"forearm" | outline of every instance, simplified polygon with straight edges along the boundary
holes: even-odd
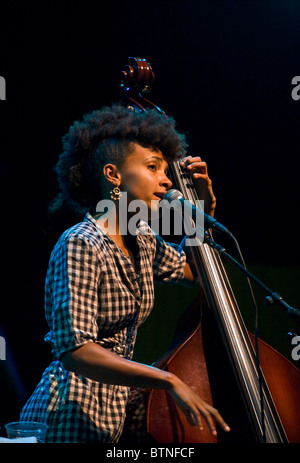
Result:
[[[212,433],[216,435],[215,425],[212,418],[214,417],[224,430],[228,431],[229,429],[217,410],[208,404],[195,394],[183,381],[173,374],[159,369],[122,358],[98,345],[91,342],[75,350],[67,352],[64,356],[62,361],[66,369],[77,373],[93,380],[110,384],[153,389],[164,389],[168,391],[175,402],[182,410],[190,424],[197,425],[198,429],[203,429],[200,414],[204,416]]]
[[[106,349],[92,342],[82,346],[75,350],[67,352],[64,356],[62,361],[65,368],[76,373],[84,376],[95,381],[126,386],[146,388],[163,389],[172,389],[174,378],[172,374],[156,368],[125,359]]]

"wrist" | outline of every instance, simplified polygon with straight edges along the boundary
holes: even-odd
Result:
[[[214,195],[214,197],[209,200],[210,201],[205,201],[205,213],[211,216],[212,217],[214,217],[214,214],[216,206],[216,198]]]
[[[168,372],[169,371],[164,371],[165,376],[164,377],[165,387],[163,388],[169,392],[170,392],[175,388],[176,382],[177,380],[178,382],[178,377],[172,373]]]

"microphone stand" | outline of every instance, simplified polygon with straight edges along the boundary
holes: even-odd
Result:
[[[288,316],[292,318],[297,322],[300,323],[300,310],[292,307],[286,302],[283,299],[281,295],[273,291],[269,288],[237,261],[229,254],[227,252],[225,248],[215,242],[206,231],[204,238],[204,242],[217,251],[220,256],[224,258],[231,263],[241,271],[252,280],[261,288],[268,294],[266,301],[270,304],[276,304],[285,310]]]

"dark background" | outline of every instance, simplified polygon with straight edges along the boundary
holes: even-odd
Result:
[[[50,360],[50,349],[42,340],[47,331],[43,310],[43,293],[46,268],[55,237],[49,230],[46,207],[57,191],[53,168],[61,149],[61,138],[72,122],[87,112],[115,101],[120,95],[120,71],[129,56],[143,57],[149,61],[156,76],[154,88],[148,97],[177,119],[178,127],[189,134],[190,154],[200,154],[208,164],[217,200],[216,218],[231,230],[237,238],[249,269],[286,299],[292,306],[299,307],[300,246],[298,228],[299,142],[300,102],[291,99],[292,78],[300,74],[300,4],[296,1],[166,1],[74,1],[11,1],[1,12],[0,74],[7,80],[7,100],[0,102],[1,246],[2,266],[1,279],[0,334],[5,337],[7,359],[0,362],[0,425],[17,419],[20,408],[33,389]],[[186,289],[158,287],[156,304],[153,313],[142,329],[138,338],[135,356],[137,360],[151,363],[163,353],[171,340],[177,317],[194,297],[194,292]],[[285,334],[300,329],[279,307],[266,307],[262,291],[256,290],[259,307],[259,335],[291,360],[291,345]],[[247,325],[253,329],[253,306],[243,303],[246,293],[244,278],[230,268]]]

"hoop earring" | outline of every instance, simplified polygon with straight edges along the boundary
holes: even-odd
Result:
[[[116,186],[111,192],[110,190],[111,195],[111,199],[115,200],[119,200],[122,195],[122,193],[120,189]]]

